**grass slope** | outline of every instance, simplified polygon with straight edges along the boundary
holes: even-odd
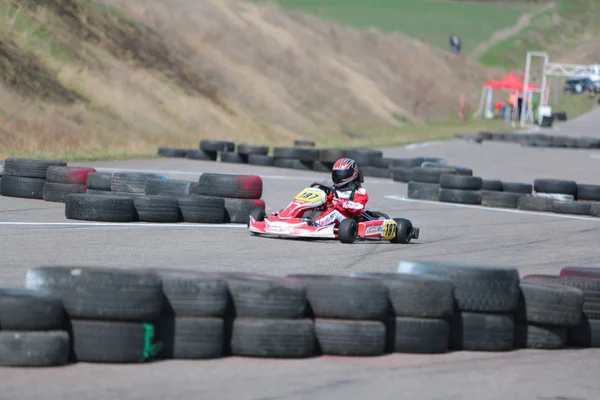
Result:
[[[491,75],[475,63],[446,54],[403,36],[360,31],[275,7],[225,0],[185,1],[138,0],[93,2],[86,0],[0,0],[0,146],[0,156],[31,155],[76,159],[117,157],[153,154],[161,144],[197,148],[200,138],[220,138],[249,143],[288,144],[295,138],[313,139],[325,146],[395,143],[445,137],[462,130],[457,122],[439,130],[436,126],[457,114],[460,93],[464,93],[471,110],[477,104],[480,82]]]
[[[448,47],[450,33],[457,33],[463,40],[463,48],[467,53],[474,49],[479,43],[491,37],[494,32],[516,23],[520,15],[529,10],[535,9],[535,5],[518,3],[500,3],[454,2],[434,0],[274,0],[278,4],[289,9],[307,12],[322,18],[360,28],[374,27],[384,32],[400,32],[427,42],[444,49]],[[253,0],[257,2],[269,2],[273,0]]]

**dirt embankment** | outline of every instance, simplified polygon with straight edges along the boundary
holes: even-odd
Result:
[[[288,143],[292,137],[305,137],[332,143],[347,136],[358,137],[370,131],[441,120],[456,115],[460,94],[465,93],[468,103],[475,105],[481,83],[490,74],[479,66],[400,35],[384,35],[375,31],[360,31],[322,21],[302,13],[284,11],[272,5],[259,6],[235,0],[207,0],[196,2],[181,0],[105,0],[100,4],[82,0],[32,0],[6,5],[7,13],[0,15],[3,35],[0,51],[6,54],[0,67],[5,89],[0,91],[0,129],[6,133],[0,140],[0,153],[11,149],[26,150],[52,149],[75,150],[83,147],[135,152],[151,151],[159,145],[168,144],[196,147],[199,138],[222,138],[250,142]]]

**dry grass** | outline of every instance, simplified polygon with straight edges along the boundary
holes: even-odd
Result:
[[[0,0],[0,33],[35,55],[66,88],[82,95],[89,101],[66,106],[16,95],[16,88],[0,87],[0,154],[32,151],[67,154],[77,151],[91,154],[112,153],[153,153],[159,145],[194,147],[201,138],[226,138],[237,142],[281,144],[298,137],[311,138],[323,143],[336,143],[349,140],[372,141],[367,135],[446,119],[456,114],[460,93],[464,93],[471,108],[477,103],[481,82],[490,74],[479,66],[399,35],[384,35],[375,31],[363,32],[321,21],[311,16],[285,11],[271,5],[258,6],[234,0],[206,0],[195,2],[180,0],[104,0],[122,11],[127,17],[81,0],[46,0],[42,3],[69,4],[69,11],[76,15],[67,20],[46,7],[24,8],[15,16],[18,5]],[[100,31],[112,29],[110,24],[126,25],[117,36]],[[166,57],[173,62],[165,67],[160,60]],[[161,34],[155,34],[147,30],[143,23]],[[84,14],[86,18],[77,18],[76,12]],[[214,93],[205,88],[218,88]]]

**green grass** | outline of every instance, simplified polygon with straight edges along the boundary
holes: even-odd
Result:
[[[439,1],[434,0],[274,0],[253,0],[257,2],[273,1],[286,8],[306,12],[319,17],[362,29],[370,27],[375,27],[385,32],[400,32],[425,41],[447,50],[450,33],[455,33],[461,37],[464,51],[468,52],[476,47],[480,42],[488,39],[496,31],[515,24],[521,14],[531,9],[531,5],[513,5]]]
[[[527,51],[545,51],[549,53],[551,59],[571,50],[589,35],[597,35],[600,31],[600,22],[598,15],[600,4],[599,0],[558,0],[556,9],[542,14],[533,19],[529,27],[518,34],[503,41],[492,47],[480,57],[479,62],[485,66],[492,67],[501,67],[506,69],[523,68],[525,64],[525,60]]]

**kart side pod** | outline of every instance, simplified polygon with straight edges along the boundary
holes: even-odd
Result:
[[[357,239],[365,239],[388,240],[392,243],[407,244],[413,239],[418,239],[420,230],[412,225],[411,221],[407,219],[399,218],[390,219],[385,221],[387,228],[385,229],[392,232],[384,232],[382,228],[377,235],[371,235],[368,237],[359,234],[359,223],[368,226],[372,223],[376,223],[381,224],[382,220],[359,222],[351,218],[347,218],[342,221],[337,229],[338,239],[343,243],[352,243]],[[365,228],[363,228],[362,232],[365,232]]]

